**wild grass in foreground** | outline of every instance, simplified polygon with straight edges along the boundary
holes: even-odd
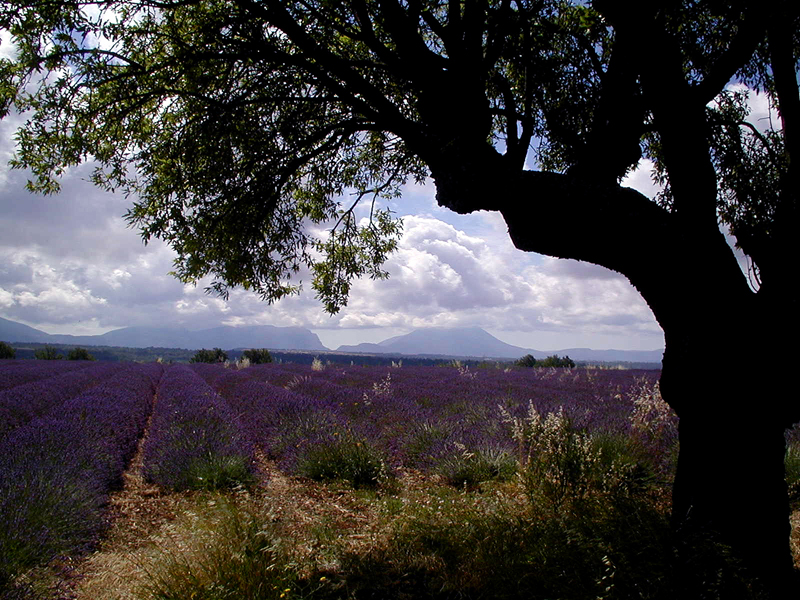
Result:
[[[508,482],[492,481],[469,491],[428,481],[424,485],[405,479],[393,493],[347,491],[339,486],[328,492],[318,484],[305,490],[320,500],[356,494],[354,520],[360,511],[373,512],[373,518],[355,533],[334,514],[319,516],[314,524],[299,525],[296,516],[281,519],[272,500],[253,496],[233,503],[222,496],[208,496],[186,514],[181,527],[148,563],[146,582],[135,595],[142,600],[215,599],[363,599],[457,598],[540,599],[671,599],[685,597],[672,561],[668,515],[661,497],[655,490],[642,494],[596,492],[536,503],[519,479]],[[708,598],[757,599],[732,563],[710,564],[703,584]],[[713,555],[710,543],[697,544],[698,561]],[[302,492],[288,501],[304,502]]]
[[[169,547],[150,564],[148,584],[139,591],[141,600],[190,598],[317,599],[518,599],[630,599],[673,600],[684,596],[740,600],[759,598],[754,586],[712,538],[695,540],[694,579],[686,581],[674,560],[669,522],[668,488],[657,464],[653,464],[631,436],[591,434],[573,424],[562,410],[541,415],[532,404],[526,416],[499,415],[512,429],[519,454],[514,471],[507,470],[509,454],[462,452],[459,465],[468,475],[449,476],[459,469],[442,466],[436,475],[405,472],[388,487],[374,486],[362,491],[341,482],[334,486],[306,483],[305,492],[285,496],[284,502],[303,504],[309,494],[321,505],[335,504],[311,526],[297,525],[307,519],[281,512],[278,500],[249,495],[237,504],[211,500],[211,506],[191,513],[186,545]],[[345,496],[353,501],[348,510],[337,504]],[[327,454],[333,463],[342,458],[337,451]],[[370,514],[354,532],[353,522]],[[349,522],[337,521],[349,510]],[[324,463],[325,451],[317,459]]]

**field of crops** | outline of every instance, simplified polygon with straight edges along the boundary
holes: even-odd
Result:
[[[667,529],[668,493],[677,451],[676,417],[659,398],[654,372],[586,369],[468,369],[464,367],[379,367],[272,364],[252,366],[75,363],[64,361],[2,361],[0,375],[0,598],[91,597],[68,571],[119,538],[120,517],[109,508],[127,487],[132,472],[150,489],[143,503],[172,502],[181,507],[159,517],[183,543],[164,551],[164,528],[148,530],[155,537],[126,542],[131,552],[160,547],[162,554],[142,570],[147,576],[119,598],[275,598],[462,597],[667,597],[668,566],[655,567]],[[632,570],[628,552],[649,558]],[[202,540],[203,552],[192,555],[192,543]]]

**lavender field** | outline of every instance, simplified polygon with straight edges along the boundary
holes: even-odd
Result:
[[[658,396],[657,373],[631,370],[432,367],[379,367],[272,364],[252,366],[73,363],[58,361],[2,361],[0,371],[0,598],[196,598],[541,597],[668,598],[673,592],[666,546],[669,493],[677,451],[677,418]],[[141,569],[114,568],[121,573],[110,588],[93,589],[99,579],[81,573],[112,550]],[[132,515],[152,515],[131,534]],[[164,538],[184,540],[165,550]]]

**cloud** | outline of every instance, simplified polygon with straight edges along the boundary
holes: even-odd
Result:
[[[303,274],[304,294],[267,305],[251,292],[232,289],[228,303],[203,292],[210,279],[188,287],[169,275],[176,254],[160,240],[144,247],[137,233],[127,227],[122,217],[132,200],[100,191],[86,182],[91,165],[70,170],[62,182],[63,192],[51,197],[34,196],[23,190],[25,173],[0,171],[0,314],[54,333],[98,333],[123,326],[167,324],[195,329],[221,325],[250,325],[303,326],[318,330],[354,330],[353,343],[360,329],[375,337],[375,328],[393,328],[391,333],[426,326],[480,326],[498,331],[583,335],[608,334],[656,339],[661,334],[644,302],[623,276],[585,263],[552,259],[515,250],[499,213],[457,215],[435,205],[433,186],[409,186],[403,199],[393,200],[389,207],[404,216],[404,233],[398,248],[385,265],[391,277],[385,281],[360,280],[354,283],[349,305],[334,317],[326,314],[310,288],[308,274]],[[0,125],[0,160],[10,152],[8,123]]]
[[[452,225],[431,217],[407,217],[404,236],[398,251],[386,264],[391,278],[385,282],[360,281],[354,287],[353,298],[336,324],[341,327],[386,327],[461,326],[474,325],[503,330],[543,331],[591,329],[602,334],[628,332],[657,337],[661,334],[651,313],[637,292],[623,276],[595,265],[516,252],[510,255],[496,251],[494,243],[465,233]]]

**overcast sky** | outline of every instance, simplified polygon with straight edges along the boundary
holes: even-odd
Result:
[[[496,212],[461,216],[436,206],[433,185],[411,187],[390,207],[404,218],[404,234],[398,251],[388,260],[389,281],[357,281],[348,306],[334,317],[325,314],[307,282],[304,293],[269,306],[252,293],[235,290],[227,302],[204,293],[203,286],[185,286],[169,275],[175,253],[160,241],[144,246],[136,231],[129,229],[122,217],[131,202],[123,197],[106,193],[85,182],[90,166],[73,169],[63,178],[61,194],[46,197],[29,194],[24,188],[26,172],[9,170],[6,164],[13,150],[14,121],[0,123],[0,316],[52,333],[95,334],[132,325],[171,325],[197,329],[216,326],[260,324],[305,326],[317,333],[324,344],[334,349],[341,344],[374,341],[427,326],[480,326],[508,343],[544,350],[580,347],[652,350],[664,346],[662,333],[642,299],[624,277],[599,267],[573,261],[552,259],[516,250],[510,242],[504,222]],[[630,183],[649,189],[649,175],[643,170]]]

